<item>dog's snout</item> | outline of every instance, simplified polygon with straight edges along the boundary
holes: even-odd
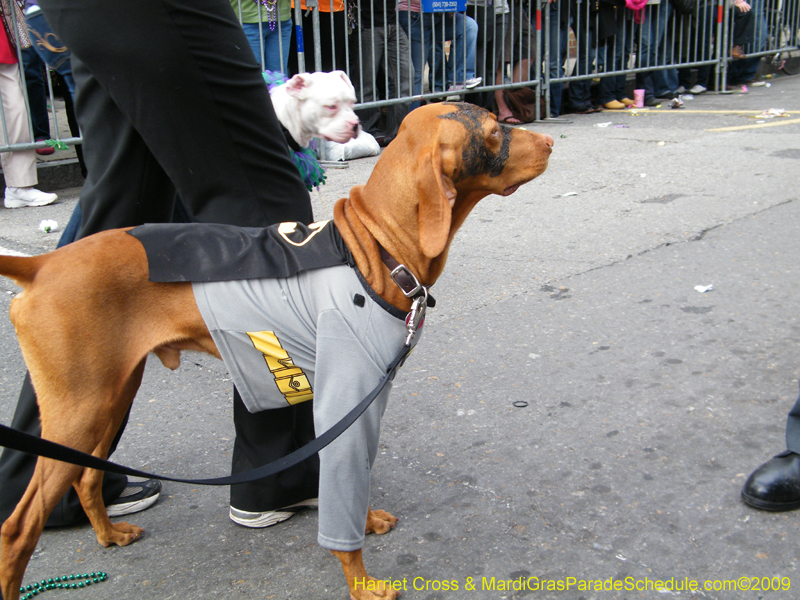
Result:
[[[547,134],[543,134],[543,138],[546,145],[551,148],[554,146],[554,139],[551,135]]]

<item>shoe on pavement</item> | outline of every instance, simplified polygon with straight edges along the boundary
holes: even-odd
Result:
[[[741,493],[742,498],[745,503],[755,508],[768,511],[788,511],[800,508],[800,455],[789,451],[785,451],[763,464],[752,473],[746,482]]]
[[[55,148],[51,146],[45,146],[47,147],[36,148],[36,153],[40,155],[51,155],[55,153]],[[44,138],[40,138],[35,141],[40,142],[45,141]]]
[[[58,198],[57,194],[43,192],[32,187],[23,187],[19,188],[11,187],[5,187],[4,206],[9,209],[14,208],[42,206],[55,202]]]
[[[645,106],[652,107],[658,106],[661,104],[660,100],[653,96],[650,96],[645,98],[644,103]]]
[[[625,104],[617,100],[613,100],[609,102],[604,104],[603,103],[604,108],[611,110],[621,110],[626,108]]]
[[[626,97],[622,99],[621,98],[620,102],[627,107],[630,107],[635,106],[635,101],[629,98]]]
[[[162,487],[160,480],[152,479],[140,482],[129,482],[121,495],[106,506],[107,512],[109,517],[118,517],[142,511],[152,506],[159,498]]]
[[[576,106],[573,107],[573,113],[576,114],[593,114],[591,113],[601,112],[604,108],[591,105],[590,103],[586,105]]]
[[[467,80],[466,82],[460,84],[450,85],[447,91],[452,92],[459,91],[467,89],[467,90],[472,89],[478,86],[482,81],[482,77],[476,77]]]
[[[735,85],[726,85],[725,89],[727,90],[725,91],[736,91],[743,94],[748,92],[748,90],[747,85],[743,84],[737,84]]]
[[[752,87],[759,87],[766,86],[767,82],[760,76],[756,75],[751,79],[745,82],[745,85]]]
[[[277,509],[273,511],[257,512],[252,512],[240,510],[231,506],[229,515],[231,520],[235,523],[242,526],[250,528],[265,528],[286,521],[303,508],[318,507],[318,498],[312,498],[289,506]]]
[[[685,94],[687,91],[685,87],[686,86],[680,85],[675,91],[676,94],[679,95]]]
[[[700,84],[695,84],[689,91],[691,94],[696,95],[704,93],[708,90],[707,89],[706,87]]]
[[[449,95],[445,97],[445,102],[458,102],[462,100],[462,96],[459,94],[453,94],[453,92],[465,91],[465,84],[456,84],[454,85],[450,85],[447,91],[448,91]]]

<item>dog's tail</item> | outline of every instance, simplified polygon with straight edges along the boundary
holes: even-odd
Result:
[[[33,281],[41,265],[41,260],[40,256],[28,257],[4,255],[0,255],[0,275],[7,277],[12,280],[20,287],[25,288],[29,286]]]

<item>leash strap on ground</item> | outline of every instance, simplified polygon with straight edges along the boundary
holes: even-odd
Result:
[[[0,446],[19,451],[85,467],[124,475],[199,485],[224,486],[250,482],[262,479],[289,468],[305,460],[318,452],[333,441],[355,422],[381,392],[387,383],[391,381],[411,350],[410,346],[405,346],[391,364],[375,389],[338,422],[324,433],[297,450],[278,460],[252,470],[225,477],[208,479],[186,479],[159,475],[126,467],[0,424]]]

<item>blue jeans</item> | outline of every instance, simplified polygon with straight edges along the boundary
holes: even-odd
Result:
[[[690,51],[687,58],[689,62],[712,60],[715,56],[712,42],[716,32],[716,22],[717,4],[716,0],[700,0],[697,15],[695,28],[689,43]],[[713,65],[709,64],[697,67],[697,78],[696,83],[704,87],[709,88],[709,77],[712,71]],[[679,70],[679,83],[687,89],[691,88],[691,67],[684,67]]]
[[[639,26],[641,37],[636,37],[641,45],[637,57],[637,68],[660,66],[667,64],[670,57],[664,43],[667,23],[672,10],[671,2],[663,1],[656,5],[651,5],[646,11],[645,20],[643,24]],[[636,73],[636,88],[645,90],[645,97],[654,97],[658,94],[677,88],[677,74],[669,74],[664,70]],[[671,87],[673,82],[675,86]]]
[[[412,61],[415,71],[413,86],[414,95],[422,94],[422,77],[426,59],[431,66],[431,71],[435,74],[432,91],[444,91],[445,79],[440,71],[436,73],[438,67],[445,62],[442,47],[445,40],[453,40],[450,53],[451,59],[455,60],[454,67],[447,66],[445,69],[451,79],[454,71],[459,84],[475,76],[475,56],[477,44],[478,27],[476,22],[462,13],[426,13],[399,11],[399,21],[409,39]],[[466,64],[464,54],[464,43],[466,43]],[[415,102],[411,108],[416,108],[420,102]]]
[[[563,78],[563,69],[569,36],[569,26],[561,27],[560,11],[558,2],[549,3],[549,75],[551,79]],[[550,117],[558,117],[561,113],[563,89],[563,82],[550,83]],[[530,17],[534,28],[536,16],[534,12]],[[568,6],[564,5],[563,10],[567,10]]]
[[[591,2],[579,0],[571,12],[572,27],[578,43],[574,75],[578,76],[591,74],[593,65],[596,55],[596,46],[594,38],[594,29],[589,25],[593,22],[589,10]],[[569,103],[573,109],[580,110],[592,107],[591,92],[591,79],[584,79],[570,82],[568,91]]]
[[[596,60],[598,72],[605,72],[620,71],[625,68],[627,59],[630,55],[633,43],[633,21],[627,19],[625,14],[619,11],[617,22],[618,29],[615,35],[607,39],[599,46]],[[626,74],[602,77],[598,89],[598,102],[603,105],[615,100],[619,101],[625,98],[626,84]]]
[[[446,77],[446,87],[456,84],[461,84],[470,79],[474,78],[476,74],[476,54],[479,26],[473,18],[461,13],[456,13],[455,19],[457,32],[466,32],[463,37],[466,48],[457,41],[451,45],[451,49],[445,65]],[[441,71],[443,66],[440,60],[435,60],[435,80],[434,85],[435,91],[442,91],[442,78]],[[437,40],[435,50],[437,57],[443,55],[443,43]],[[466,61],[464,56],[466,51]]]
[[[747,54],[763,51],[766,45],[768,35],[767,28],[767,20],[763,12],[763,0],[750,0],[751,10],[747,13],[742,13],[734,8],[734,16],[733,45],[741,45]],[[752,79],[756,76],[760,62],[760,57],[748,57],[747,59],[731,61],[728,66],[728,84],[733,85],[740,85]]]
[[[63,79],[73,100],[76,87],[72,72],[71,57],[70,51],[54,32],[46,20],[40,9],[26,14],[26,23],[33,50],[41,61],[57,72]],[[77,204],[61,236],[58,247],[68,244],[75,240],[81,221],[81,214],[80,205]],[[49,139],[49,118],[47,119],[47,135]],[[31,111],[36,110],[31,101]],[[25,78],[29,77],[27,69]],[[26,50],[22,53],[25,60],[25,54]],[[28,61],[24,60],[27,68]]]
[[[243,29],[256,59],[262,66],[263,70],[282,73],[288,75],[288,61],[292,30],[292,19],[287,19],[275,25],[275,30],[271,30],[268,22],[263,21],[259,30],[259,23],[242,23]],[[263,44],[263,59],[262,56],[262,40]]]
[[[21,51],[24,68],[25,80],[30,108],[30,121],[33,131],[33,140],[50,139],[49,117],[47,109],[47,90],[43,76],[43,62],[34,49],[30,47]]]
[[[26,14],[26,22],[33,49],[42,61],[61,75],[72,97],[74,98],[75,88],[70,59],[71,55],[67,48],[50,27],[41,11]]]

